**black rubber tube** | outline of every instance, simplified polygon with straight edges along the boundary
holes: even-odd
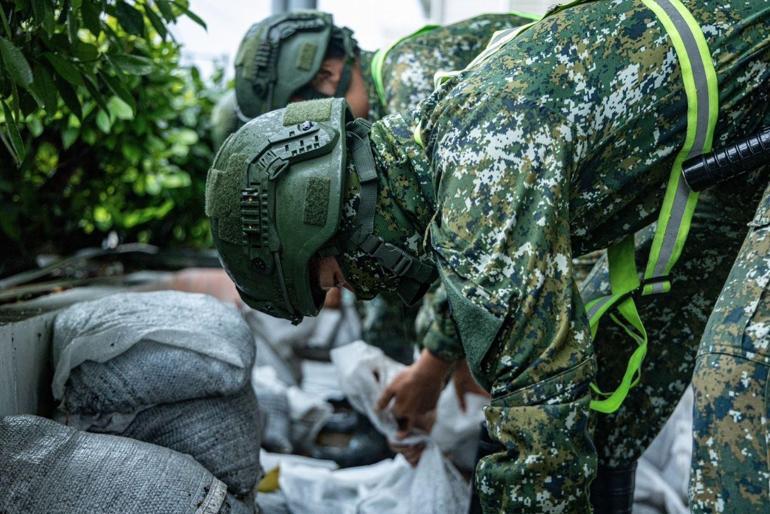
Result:
[[[764,165],[770,164],[770,127],[766,127],[756,134],[745,139],[711,152],[689,159],[683,163],[683,175],[686,182],[693,191],[700,191],[741,174],[751,171]]]

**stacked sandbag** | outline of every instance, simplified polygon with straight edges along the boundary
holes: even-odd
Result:
[[[259,414],[256,397],[249,387],[234,395],[223,397],[198,399],[160,405],[140,412],[133,421],[120,435],[149,442],[191,455],[218,478],[227,484],[228,491],[239,497],[245,497],[252,492],[261,471],[258,458],[260,449]]]
[[[248,380],[254,360],[254,342],[249,328],[236,310],[207,295],[165,291],[148,293],[120,293],[96,301],[77,304],[57,315],[54,325],[53,350],[55,372],[52,387],[55,398],[60,401],[57,419],[78,429],[122,435],[164,446],[190,455],[226,484],[230,492],[244,498],[253,491],[260,474],[259,461],[260,430],[257,403]]]
[[[36,416],[7,416],[0,420],[0,512],[27,513],[83,513],[121,514],[131,512],[154,514],[239,514],[250,512],[252,508],[227,494],[227,487],[193,459],[178,452],[127,438],[82,432]]]

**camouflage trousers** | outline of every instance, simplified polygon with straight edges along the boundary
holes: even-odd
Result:
[[[745,232],[746,214],[740,209],[726,209],[725,204],[742,198],[738,204],[757,202],[742,186],[727,194],[702,193],[694,216],[688,240],[679,262],[672,271],[672,288],[670,293],[637,298],[636,304],[648,334],[648,347],[639,384],[632,389],[620,409],[612,414],[596,414],[594,437],[599,464],[608,468],[623,468],[635,462],[654,439],[670,416],[691,380],[698,346],[710,313],[718,297]],[[593,344],[598,364],[597,383],[603,391],[612,390],[619,382],[634,344],[621,328],[607,317],[600,326]],[[586,300],[609,293],[609,276],[606,261],[604,257],[596,266],[581,288],[581,295]],[[653,226],[637,234],[637,268],[644,269],[655,230]]]
[[[693,380],[695,397],[694,412],[694,443],[690,484],[690,505],[692,512],[767,512],[770,493],[770,456],[768,449],[770,434],[767,423],[770,411],[770,186],[764,195],[722,292],[710,318],[698,353]]]
[[[699,341],[745,231],[745,222],[739,209],[724,209],[725,199],[704,192],[692,222],[690,237],[680,260],[672,273],[672,291],[666,295],[642,298],[636,303],[649,335],[648,350],[640,382],[631,392],[619,410],[612,414],[587,413],[590,396],[587,385],[593,375],[587,364],[542,381],[512,395],[494,399],[486,414],[491,434],[508,448],[506,453],[493,455],[482,461],[477,471],[477,486],[482,493],[486,483],[506,483],[523,497],[535,483],[510,484],[511,460],[519,455],[528,455],[558,469],[560,473],[551,480],[560,487],[570,486],[570,476],[579,477],[598,464],[610,468],[622,468],[638,460],[671,415],[692,376]],[[625,369],[633,343],[614,322],[605,321],[599,328],[593,347],[597,362],[596,381],[604,391],[616,387]],[[602,257],[581,287],[582,298],[589,299],[609,292],[609,278],[606,258]],[[573,440],[571,459],[562,459],[564,454],[542,445],[544,438],[570,436],[588,434]],[[651,226],[637,235],[637,256],[640,269],[648,256],[654,230]],[[505,501],[503,495],[486,504],[485,512],[503,512]],[[572,503],[574,509],[565,512],[585,512],[588,508],[578,489]],[[576,425],[568,431],[561,425],[550,423],[556,417],[569,420]],[[546,495],[547,489],[529,491],[534,497]],[[742,187],[745,202],[753,201]],[[532,434],[524,441],[519,435],[525,432]],[[533,511],[545,511],[549,509],[533,506]]]

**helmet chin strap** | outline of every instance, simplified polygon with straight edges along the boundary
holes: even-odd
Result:
[[[369,138],[371,123],[359,118],[347,124],[347,134],[355,169],[360,181],[360,199],[355,221],[356,229],[350,236],[349,241],[366,254],[375,259],[386,272],[399,278],[396,294],[408,305],[416,303],[438,277],[435,266],[430,262],[412,255],[401,248],[386,241],[373,233],[377,199],[377,172]]]

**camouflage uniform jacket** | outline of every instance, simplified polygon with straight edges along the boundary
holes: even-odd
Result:
[[[578,43],[552,48],[559,32],[588,40],[602,39],[596,20],[580,19],[590,4],[568,9],[572,19],[561,13],[545,20],[506,44],[495,57],[443,84],[421,108],[419,124],[426,155],[430,158],[439,211],[432,229],[432,244],[450,299],[469,308],[465,321],[455,314],[468,357],[478,363],[506,320],[508,336],[525,342],[540,332],[539,324],[563,317],[571,287],[570,257],[602,248],[655,221],[674,155],[682,143],[686,119],[661,106],[672,103],[680,107],[684,99],[677,59],[669,44],[651,44],[646,27],[656,19],[642,4],[627,8],[639,20],[635,28],[620,27],[619,48],[593,47]],[[764,106],[751,106],[751,99],[766,78],[764,66],[746,64],[747,57],[768,43],[760,34],[764,17],[748,21],[735,17],[743,10],[758,10],[752,1],[733,8],[692,1],[684,3],[695,13],[710,43],[725,42],[711,48],[722,88],[720,120],[716,136],[724,141],[740,133],[743,124],[760,120]],[[453,347],[432,348],[439,356],[459,358],[464,350],[457,341]],[[637,52],[641,46],[651,47],[646,53]],[[739,79],[746,87],[731,87]],[[535,72],[539,80],[527,80]]]
[[[520,26],[532,20],[517,15],[501,13],[503,14],[484,14],[403,39],[388,50],[382,68],[382,75],[384,98],[378,96],[372,75],[371,63],[374,53],[362,52],[362,70],[369,89],[370,112],[369,119],[373,121],[392,113],[411,113],[434,89],[434,75],[439,71],[461,70],[476,57],[485,47],[495,32]]]
[[[361,69],[368,89],[370,110],[368,118],[373,122],[390,113],[414,113],[420,102],[429,96],[434,88],[434,76],[436,72],[462,69],[485,48],[489,40],[495,32],[523,25],[531,20],[511,14],[484,14],[414,36],[405,38],[388,50],[382,66],[383,98],[378,95],[371,64],[375,53],[363,51],[361,55]],[[395,297],[380,296],[362,306],[364,339],[368,342],[382,348],[389,356],[405,363],[410,362],[414,343],[424,338],[415,333],[416,308],[407,308]],[[431,324],[424,337],[431,339],[453,337],[453,324],[448,315],[442,313]]]

